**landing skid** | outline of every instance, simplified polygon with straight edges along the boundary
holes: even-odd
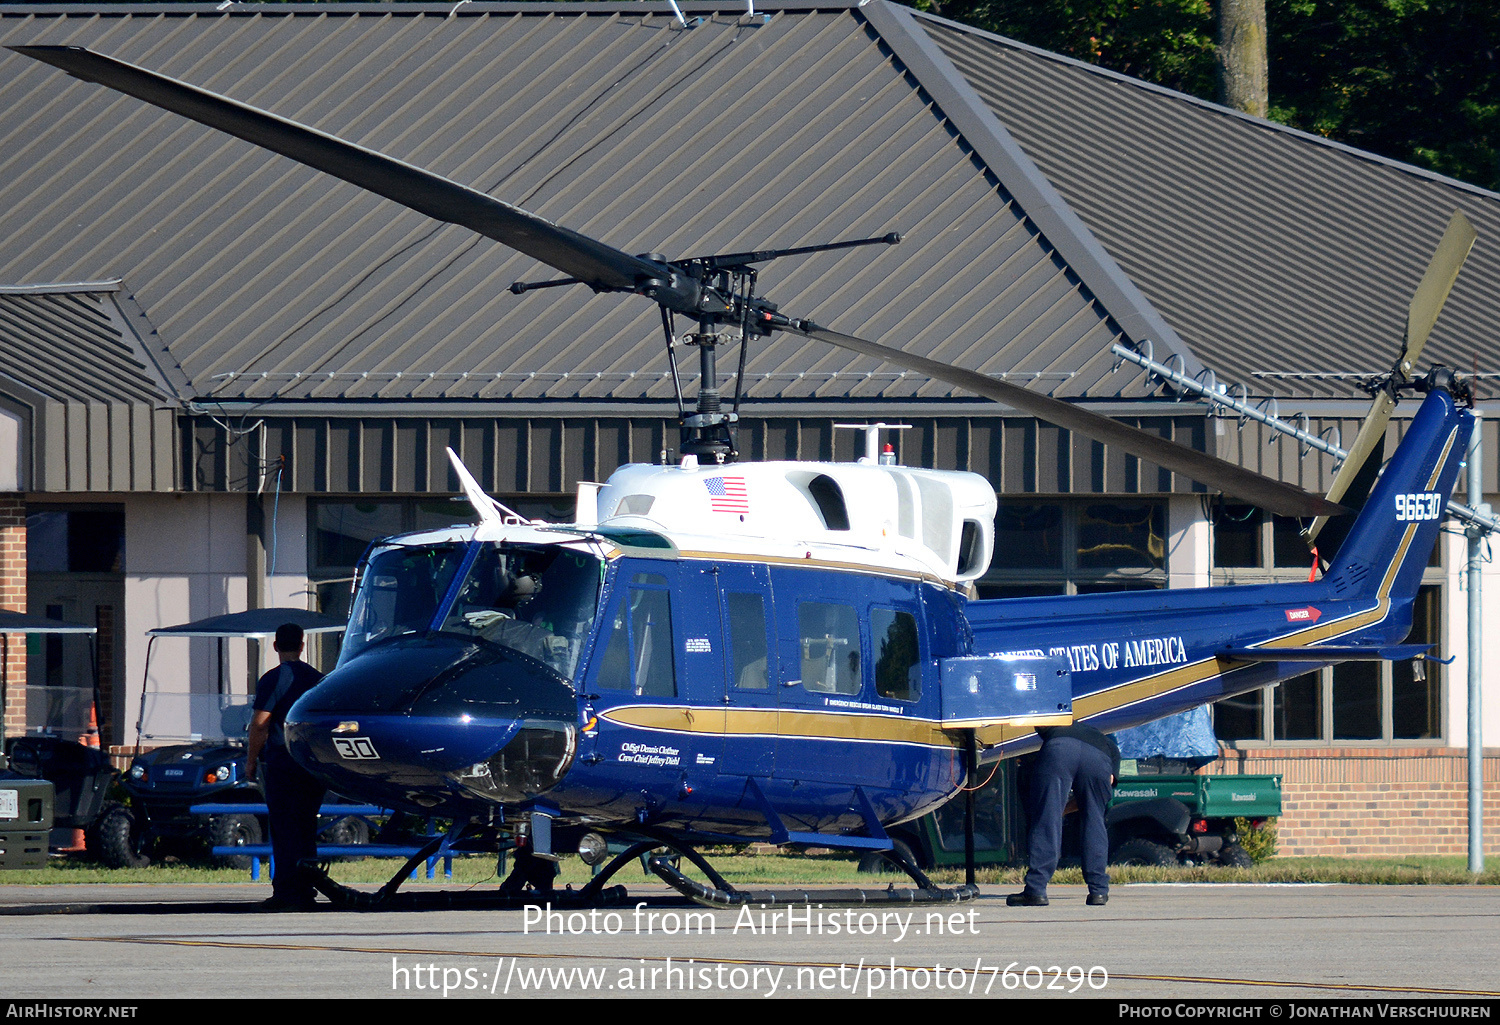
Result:
[[[416,910],[495,910],[516,909],[546,901],[559,908],[618,906],[627,902],[628,892],[624,886],[606,887],[592,883],[581,890],[524,889],[519,886],[503,884],[498,890],[478,891],[398,892],[401,886],[421,863],[438,853],[445,838],[436,837],[410,858],[379,891],[372,893],[354,889],[334,881],[328,874],[326,865],[306,860],[298,866],[315,888],[327,898],[336,909],[370,911]]]
[[[812,890],[791,889],[755,891],[711,888],[686,877],[667,861],[653,856],[648,862],[648,867],[667,883],[695,902],[712,907],[812,905],[823,907],[885,905],[897,904],[908,905],[950,904],[972,900],[979,895],[978,888],[967,884],[949,889],[930,885],[917,888],[898,888],[893,884],[882,890],[869,890],[856,888],[836,888]]]
[[[417,866],[440,851],[444,838],[435,838],[403,864],[402,868],[376,893],[357,890],[332,880],[323,864],[303,862],[299,867],[312,883],[336,908],[350,910],[410,910],[515,909],[545,901],[560,909],[619,906],[630,900],[626,887],[605,885],[620,868],[663,846],[692,862],[713,884],[705,885],[685,876],[667,859],[655,855],[647,860],[647,867],[685,898],[709,907],[810,904],[825,906],[916,905],[954,904],[975,899],[980,893],[975,885],[962,885],[950,888],[936,886],[920,869],[900,858],[887,856],[910,876],[917,886],[899,888],[890,883],[883,889],[841,888],[765,890],[739,890],[726,881],[699,852],[664,835],[655,835],[634,844],[618,855],[583,888],[555,890],[548,886],[523,888],[514,872],[497,891],[482,891],[399,893],[399,889]]]
[[[914,864],[889,852],[886,857],[911,877],[917,887],[897,888],[893,883],[880,890],[855,888],[760,890],[738,890],[726,881],[695,851],[664,836],[656,836],[652,840],[634,845],[614,860],[595,882],[604,880],[627,861],[658,847],[666,846],[692,861],[714,885],[708,886],[686,877],[668,860],[658,857],[648,858],[647,867],[666,883],[691,900],[709,907],[736,907],[750,905],[818,904],[825,907],[903,904],[908,905],[950,904],[976,899],[980,893],[977,887],[967,884],[951,888],[938,887]]]

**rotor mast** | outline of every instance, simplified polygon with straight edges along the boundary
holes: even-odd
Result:
[[[671,260],[659,253],[647,253],[638,258],[660,269],[660,273],[638,281],[635,291],[656,302],[660,309],[681,431],[680,452],[712,465],[733,462],[738,458],[737,437],[738,414],[749,342],[752,336],[764,336],[792,322],[778,313],[776,304],[754,293],[759,264],[782,258],[876,244],[897,245],[902,237],[894,232],[878,237],[783,249],[771,249]],[[678,341],[698,349],[700,379],[693,413],[688,412],[683,398],[676,348]],[[717,349],[737,338],[741,347],[732,408],[724,410],[717,365]],[[534,289],[586,283],[574,277],[534,283],[516,282],[509,289],[518,295]],[[673,320],[678,313],[695,319],[696,330],[679,337],[674,333]]]

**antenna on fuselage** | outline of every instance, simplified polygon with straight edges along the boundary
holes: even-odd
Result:
[[[463,492],[480,519],[481,526],[490,524],[503,525],[508,517],[517,522],[526,522],[524,518],[487,494],[452,448],[448,447],[446,451],[457,475]]]
[[[877,464],[893,465],[895,462],[893,446],[886,446],[892,450],[888,453],[883,453],[880,447],[880,430],[902,430],[911,428],[910,424],[887,424],[882,421],[872,424],[854,424],[834,423],[835,428],[859,430],[865,432],[865,455],[856,460],[863,464],[873,465]]]

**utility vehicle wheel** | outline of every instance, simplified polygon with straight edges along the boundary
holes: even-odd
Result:
[[[319,844],[345,846],[363,845],[370,842],[369,827],[365,821],[355,816],[347,816],[334,822],[321,832],[318,839]],[[345,856],[339,860],[359,860],[359,856]]]
[[[900,839],[893,839],[893,849],[889,852],[873,852],[863,855],[858,864],[858,871],[867,873],[904,872],[890,858],[898,857],[920,867],[909,845]]]
[[[118,803],[111,803],[105,810],[92,829],[89,843],[102,863],[109,868],[143,868],[149,866],[151,862],[145,851],[140,830],[130,809]]]
[[[1230,842],[1223,845],[1218,855],[1218,860],[1221,865],[1234,868],[1245,869],[1253,868],[1255,863],[1253,859],[1245,849],[1237,843]]]
[[[252,814],[236,814],[212,815],[207,830],[210,847],[240,847],[262,843],[263,833],[259,820]],[[218,866],[244,870],[250,868],[252,859],[247,855],[226,855],[213,857]]]
[[[1123,843],[1115,850],[1111,859],[1111,864],[1124,865],[1164,867],[1178,866],[1178,860],[1174,851],[1164,845],[1140,838],[1136,838]]]

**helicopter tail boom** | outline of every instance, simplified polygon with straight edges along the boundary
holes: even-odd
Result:
[[[1445,389],[1431,389],[1325,577],[1315,582],[1149,591],[1036,599],[971,601],[964,610],[973,635],[973,653],[1064,655],[1072,668],[1074,716],[1106,730],[1130,727],[1343,661],[1368,657],[1412,658],[1425,646],[1402,646],[1412,622],[1412,606],[1461,466],[1473,419]],[[980,742],[992,748],[986,758],[1022,753],[1038,743],[1029,729],[1009,727],[981,732]]]

